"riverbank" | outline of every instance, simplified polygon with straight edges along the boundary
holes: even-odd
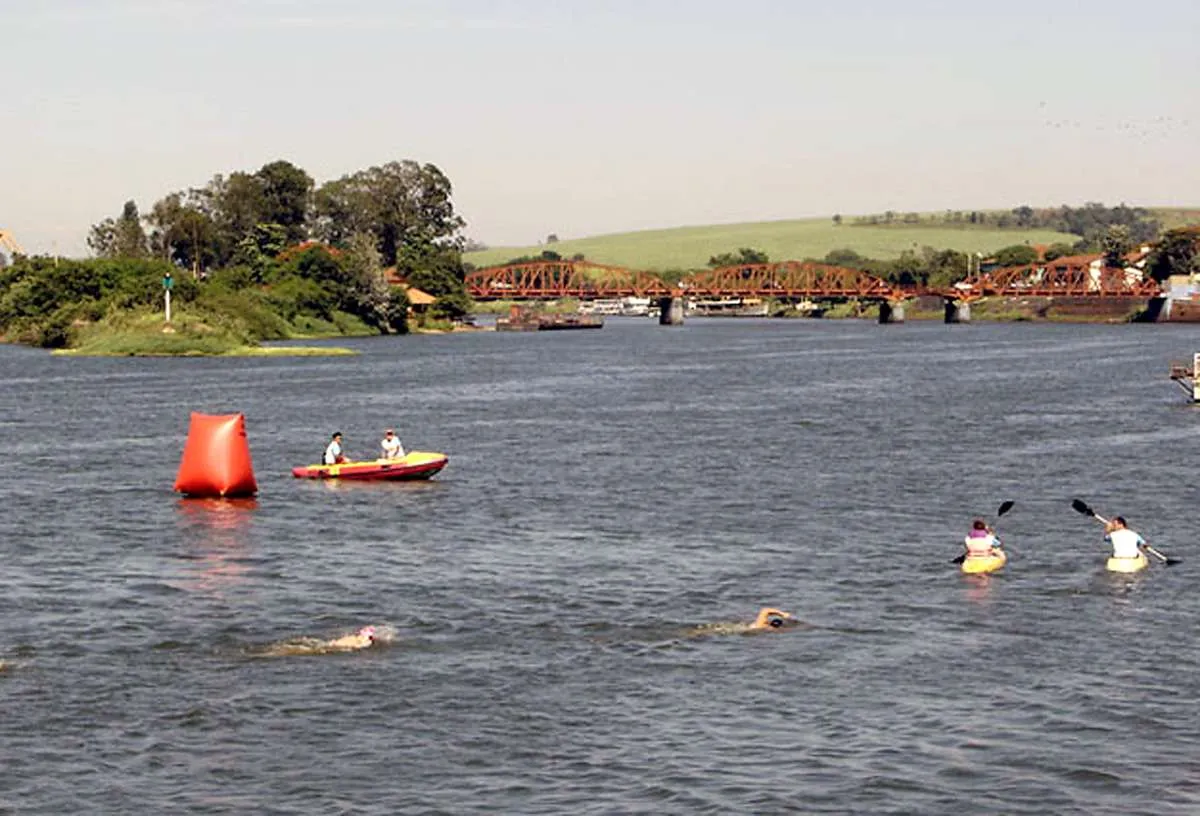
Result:
[[[255,334],[240,323],[219,315],[188,310],[178,312],[172,322],[166,324],[161,313],[139,310],[114,313],[97,322],[77,321],[71,328],[72,343],[68,347],[56,349],[52,353],[63,356],[116,357],[126,356],[155,357],[181,356],[186,357],[217,356],[255,357],[302,356],[343,356],[358,353],[351,349],[335,346],[277,345],[263,346]],[[359,321],[343,320],[337,323],[308,319],[301,323],[272,328],[271,339],[286,340],[313,340],[352,336],[368,336],[377,334]]]

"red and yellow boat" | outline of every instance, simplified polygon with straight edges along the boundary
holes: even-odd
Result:
[[[412,451],[402,458],[347,462],[333,465],[322,464],[296,467],[291,470],[295,478],[389,481],[418,480],[429,479],[443,469],[448,462],[448,455],[434,452]]]

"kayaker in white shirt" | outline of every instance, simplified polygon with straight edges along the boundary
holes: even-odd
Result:
[[[381,442],[382,456],[383,459],[401,459],[406,455],[400,440],[395,434],[394,429],[386,429],[384,437]]]
[[[1107,522],[1105,527],[1106,533],[1105,539],[1113,545],[1113,558],[1124,558],[1135,559],[1142,555],[1142,550],[1146,545],[1144,539],[1136,532],[1128,528],[1124,517],[1118,516]]]
[[[1001,546],[1001,542],[995,535],[993,530],[989,528],[984,520],[978,519],[973,521],[972,529],[965,538],[964,543],[966,550],[967,557],[972,558],[988,557],[995,554],[995,550]]]
[[[331,440],[324,452],[323,463],[327,465],[342,464],[350,461],[343,453],[341,432],[334,432],[331,437]]]

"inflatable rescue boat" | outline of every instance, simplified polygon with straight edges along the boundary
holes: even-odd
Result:
[[[297,478],[394,481],[429,479],[443,469],[448,462],[448,456],[442,453],[414,451],[401,458],[347,462],[342,464],[328,465],[319,464],[292,468],[292,475]]]

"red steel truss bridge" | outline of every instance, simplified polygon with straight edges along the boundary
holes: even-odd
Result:
[[[859,270],[811,262],[793,261],[725,267],[695,272],[672,286],[652,273],[585,261],[560,260],[527,262],[477,269],[465,275],[466,290],[475,300],[547,300],[570,297],[586,300],[626,297],[768,297],[783,300],[856,300],[898,302],[921,295],[932,295],[966,303],[982,297],[1020,297],[1153,298],[1163,294],[1159,284],[1135,271],[1094,265],[1087,261],[1043,262],[1026,266],[998,269],[976,275],[949,287],[901,287]]]

